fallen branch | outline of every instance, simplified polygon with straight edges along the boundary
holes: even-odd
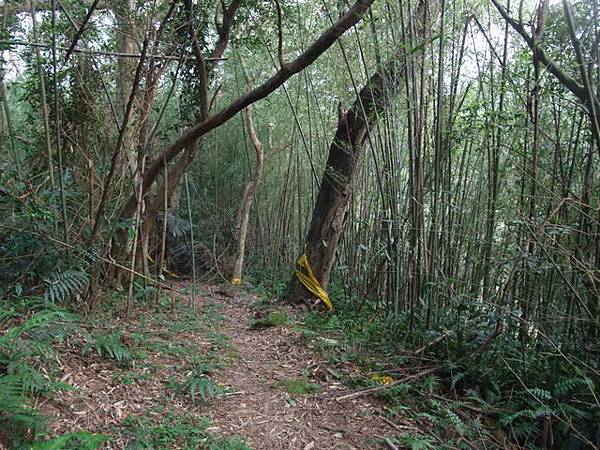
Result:
[[[419,379],[440,369],[442,367],[439,366],[435,367],[429,368],[415,374],[405,377],[394,382],[388,385],[383,385],[369,388],[361,390],[336,398],[338,402],[370,395],[374,393],[380,392],[395,386]]]
[[[443,340],[451,334],[454,333],[451,331],[447,331],[442,334],[430,342],[421,347],[414,352],[415,356],[421,353],[432,346],[435,345]]]

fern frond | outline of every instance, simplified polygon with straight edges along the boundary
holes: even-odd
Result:
[[[559,382],[554,385],[552,391],[556,397],[565,397],[573,393],[576,389],[580,387],[587,386],[589,382],[584,378],[576,377],[572,377],[563,380]]]
[[[54,272],[50,274],[48,278],[44,279],[46,285],[46,289],[44,295],[45,300],[55,303],[58,302],[63,302],[82,292],[88,284],[89,280],[88,276],[85,272],[72,270],[65,270],[67,271]]]
[[[122,333],[118,332],[115,332],[109,335],[99,334],[93,336],[89,336],[86,343],[82,349],[82,355],[86,355],[93,350],[98,356],[113,359],[122,364],[127,364],[134,359],[134,355],[127,347],[122,344]]]
[[[553,397],[551,392],[547,390],[539,388],[532,388],[527,390],[528,393],[537,399],[543,401],[547,401],[552,399]]]
[[[26,396],[25,388],[22,379],[16,375],[5,375],[0,378],[0,424],[4,423],[4,426],[14,429],[26,429],[34,426],[38,420],[38,416],[35,411],[31,406],[30,401]]]
[[[191,224],[189,221],[174,215],[171,211],[167,211],[167,231],[171,237],[176,239],[181,237],[188,233],[191,229]],[[164,219],[161,213],[158,218],[159,224],[161,224]]]

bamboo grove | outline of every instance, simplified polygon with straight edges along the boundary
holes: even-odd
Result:
[[[592,440],[586,428],[597,422],[600,344],[600,189],[598,175],[600,152],[600,5],[594,1],[358,0],[354,3],[299,1],[22,1],[10,0],[1,3],[0,166],[0,292],[3,297],[43,294],[47,282],[69,274],[77,279],[52,296],[92,315],[109,289],[124,289],[127,304],[140,286],[162,287],[175,276],[198,282],[238,282],[263,286],[295,304],[314,297],[295,277],[296,260],[305,253],[338,312],[384,323],[385,339],[400,348],[428,346],[432,358],[448,361],[452,388],[473,393],[521,416],[501,416],[511,440],[533,448],[562,448],[577,428],[583,443]],[[574,388],[562,397],[552,387],[570,380]]]

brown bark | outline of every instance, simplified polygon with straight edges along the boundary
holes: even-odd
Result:
[[[135,0],[126,0],[121,6],[122,10],[118,11],[118,22],[120,30],[119,37],[119,51],[122,53],[135,53],[136,49],[136,44],[134,38],[136,27],[133,19],[135,12]],[[119,93],[118,102],[120,113],[124,118],[129,98],[133,90],[134,79],[133,75],[135,71],[135,63],[125,58],[118,58],[119,88]],[[129,170],[130,175],[134,176],[136,169],[136,153],[134,148],[133,135],[132,131],[129,127],[125,127],[122,140],[123,154],[125,156],[123,170]],[[133,114],[135,118],[135,112]]]
[[[351,109],[346,113],[340,110],[337,129],[334,139],[329,148],[329,154],[313,214],[307,238],[305,251],[316,278],[324,289],[327,287],[343,225],[358,161],[369,131],[385,108],[389,97],[398,90],[398,76],[401,72],[400,67],[404,60],[404,53],[391,60],[386,67],[374,74],[360,92]],[[300,303],[315,297],[293,276],[289,286],[287,300],[293,303]]]

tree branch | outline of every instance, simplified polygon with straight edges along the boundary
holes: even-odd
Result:
[[[191,0],[184,0],[187,11],[188,23],[188,30],[192,44],[192,48],[195,56],[197,75],[199,79],[200,99],[200,119],[205,121],[208,116],[208,80],[206,63],[198,42],[196,30],[193,21],[193,9]]]
[[[90,241],[93,241],[97,235],[99,228],[98,226],[102,219],[103,210],[106,204],[109,189],[112,182],[117,164],[121,151],[125,132],[129,124],[130,115],[133,108],[133,104],[142,75],[146,52],[148,44],[148,39],[144,40],[140,61],[137,67],[133,83],[132,90],[129,97],[118,138],[115,150],[112,157],[110,169],[104,184],[100,202],[97,209],[96,218],[92,231]],[[134,202],[136,201],[134,191]],[[142,195],[145,193],[142,188]]]
[[[91,6],[88,11],[73,40],[66,53],[65,58],[65,63],[67,62],[70,56],[75,48],[87,25],[94,11],[97,7],[100,0],[95,0]]]
[[[501,15],[512,27],[516,31],[522,36],[530,48],[537,53],[540,61],[548,70],[587,107],[591,107],[585,88],[569,75],[549,56],[545,52],[535,41],[533,37],[529,35],[522,23],[512,18],[503,6],[499,4],[498,0],[491,0],[494,5]],[[596,109],[600,109],[597,99],[594,101]]]
[[[239,97],[219,112],[198,123],[185,132],[164,150],[162,154],[158,156],[146,173],[143,184],[144,195],[161,173],[163,163],[169,163],[179,155],[184,149],[202,136],[226,122],[247,106],[264,98],[281,86],[287,80],[311,64],[336,42],[338,38],[354,25],[359,22],[375,0],[357,0],[355,4],[335,23],[329,28],[297,58],[283,67],[265,82],[251,91]],[[135,205],[135,198],[130,197],[122,211],[123,216],[130,216]],[[231,10],[233,5],[239,0],[233,0],[232,4],[227,10]]]
[[[227,47],[229,40],[229,36],[235,15],[240,6],[241,0],[232,0],[231,4],[226,8],[224,1],[220,1],[223,9],[223,20],[221,24],[216,23],[219,39],[211,55],[211,58],[220,58]]]
[[[285,65],[283,57],[283,39],[282,16],[282,12],[279,0],[274,0],[276,6],[278,31],[278,59],[281,68]]]

